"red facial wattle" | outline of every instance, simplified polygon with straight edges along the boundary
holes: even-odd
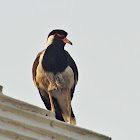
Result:
[[[69,43],[68,44],[72,45],[72,42],[70,41],[63,35],[56,33],[54,37],[58,36],[61,37],[65,37],[61,40],[65,43]]]

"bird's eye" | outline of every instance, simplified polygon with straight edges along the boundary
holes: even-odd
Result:
[[[54,33],[54,37],[57,37],[58,36],[57,32],[55,35]]]

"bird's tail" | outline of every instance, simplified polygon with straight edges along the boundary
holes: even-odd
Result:
[[[62,115],[62,111],[60,107],[56,98],[52,97],[53,102],[55,110],[56,119],[61,120],[59,121],[64,121],[64,119]]]
[[[62,115],[64,119],[65,122],[68,122],[73,125],[76,125],[76,121],[75,116],[71,107],[70,112],[64,112]]]
[[[76,121],[75,116],[73,112],[72,107],[71,109],[70,113],[71,111],[70,116],[67,114],[63,113],[62,109],[60,107],[56,98],[52,97],[55,110],[55,114],[56,118],[57,119],[61,121],[68,122],[71,124],[76,125]]]

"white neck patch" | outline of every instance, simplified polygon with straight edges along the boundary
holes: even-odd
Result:
[[[47,41],[47,47],[52,44],[54,39],[54,35],[53,35],[49,36],[49,37]]]

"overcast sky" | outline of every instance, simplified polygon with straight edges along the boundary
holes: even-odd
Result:
[[[4,88],[3,93],[7,95],[40,107],[45,108],[38,92],[32,80],[32,65],[37,53],[46,48],[46,40],[49,32],[55,29],[65,29],[68,33],[67,37],[73,44],[74,46],[66,45],[66,49],[74,59],[79,69],[79,80],[77,85],[72,103],[73,108],[77,121],[77,126],[83,127],[91,130],[100,133],[110,136],[115,140],[136,140],[140,139],[140,56],[140,1],[138,0],[89,0],[8,0],[0,0],[0,83]]]

